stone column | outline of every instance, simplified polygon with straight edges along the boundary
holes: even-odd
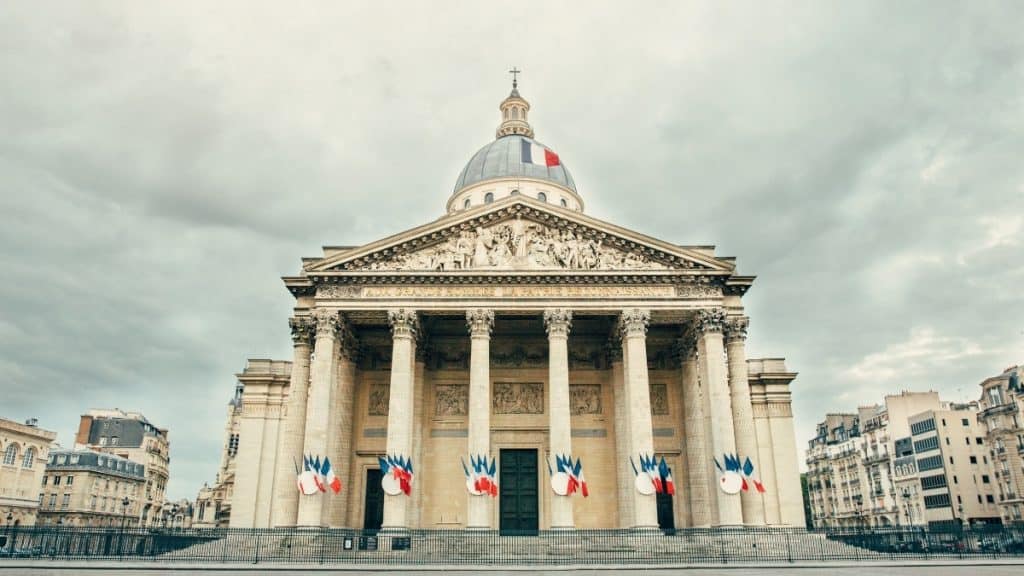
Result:
[[[471,337],[470,375],[468,415],[468,455],[475,457],[481,455],[490,456],[490,393],[489,354],[490,336],[494,321],[494,311],[485,309],[472,309],[467,311],[467,322]],[[492,498],[487,495],[475,496],[467,493],[468,501],[467,529],[491,529],[492,509]]]
[[[341,314],[337,339],[337,363],[335,387],[332,393],[327,453],[335,474],[343,483],[342,492],[336,495],[332,492],[328,493],[325,499],[324,523],[333,528],[349,527],[348,506],[352,487],[350,473],[352,460],[353,418],[353,404],[355,391],[357,344],[350,326],[345,317]]]
[[[623,347],[617,328],[608,344],[608,354],[611,372],[611,384],[613,392],[614,410],[614,426],[616,457],[617,499],[618,527],[623,528],[631,527],[633,514],[633,499],[631,495],[635,490],[634,476],[628,462],[630,454],[628,411],[626,407],[626,395],[624,379]]]
[[[311,349],[310,340],[314,323],[310,317],[294,317],[289,320],[293,342],[293,360],[281,447],[276,459],[277,463],[274,484],[274,502],[272,506],[271,527],[290,527],[296,525],[299,495],[296,485],[296,465],[301,471],[303,445],[305,431]]]
[[[418,320],[415,311],[407,309],[388,310],[388,318],[392,329],[393,341],[386,451],[388,455],[410,457],[412,448],[413,394],[413,373],[415,353],[415,337],[418,330]],[[382,530],[402,531],[408,528],[408,508],[409,498],[403,494],[392,496],[385,494]],[[417,468],[421,463],[413,462],[414,477]],[[414,478],[413,490],[418,489]]]
[[[686,439],[686,451],[685,458],[689,491],[689,504],[692,527],[710,527],[712,523],[712,507],[711,490],[715,488],[708,470],[710,454],[705,433],[705,400],[703,396],[698,375],[696,333],[688,327],[679,341],[684,400],[684,431]]]
[[[315,322],[315,341],[307,402],[303,453],[314,457],[318,456],[322,459],[327,454],[328,430],[332,389],[335,383],[337,366],[336,341],[339,324],[338,311],[327,309],[314,309],[311,315]],[[324,525],[323,510],[323,493],[307,496],[302,496],[299,500],[297,519],[297,526],[316,527]]]
[[[549,455],[552,461],[558,455],[571,455],[571,423],[569,385],[568,336],[571,325],[572,311],[565,309],[546,309],[543,316],[549,342],[549,380],[548,384],[549,436]],[[573,506],[571,496],[560,496],[552,493],[551,502],[550,526],[552,530],[574,529]]]
[[[757,475],[762,472],[759,461],[758,442],[754,422],[745,351],[745,342],[749,321],[747,317],[730,317],[725,326],[725,338],[728,360],[728,375],[736,448],[741,462],[749,457]],[[765,526],[765,508],[762,495],[751,485],[748,490],[741,493],[742,513],[745,526]]]
[[[646,333],[650,315],[648,310],[632,309],[623,311],[619,320],[619,328],[622,340],[625,372],[624,384],[629,436],[630,454],[637,462],[639,454],[650,455],[654,453],[649,379],[646,346]],[[643,495],[635,490],[631,491],[633,502],[633,514],[629,525],[636,529],[658,529],[656,495]]]
[[[728,387],[722,332],[726,321],[724,309],[719,308],[700,310],[698,317],[698,355],[699,373],[705,395],[705,408],[710,421],[710,457],[716,458],[724,467],[723,456],[736,454],[735,433],[733,423],[731,399]],[[720,487],[715,490],[718,510],[717,524],[721,526],[741,526],[743,522],[741,499],[739,495],[727,495]],[[710,458],[706,464],[709,468],[709,477],[719,477]]]
[[[427,397],[425,390],[425,373],[430,348],[426,341],[425,330],[421,329],[420,336],[416,346],[414,368],[414,385],[413,448],[413,460],[418,479],[411,496],[409,523],[410,528],[422,528],[422,505],[424,492],[427,487],[422,481],[428,477],[425,473],[427,469],[422,459],[424,426],[424,415],[427,411],[426,405]]]

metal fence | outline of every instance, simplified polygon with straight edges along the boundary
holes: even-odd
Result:
[[[953,530],[898,529],[867,531],[855,530],[824,532],[777,528],[715,529],[686,529],[671,531],[592,530],[546,531],[518,534],[494,531],[419,530],[391,533],[338,529],[198,529],[194,530],[108,529],[57,526],[0,529],[0,563],[5,558],[28,558],[207,563],[284,563],[398,565],[494,565],[535,564],[548,565],[789,563],[798,561],[987,558],[1024,557],[1024,528]]]

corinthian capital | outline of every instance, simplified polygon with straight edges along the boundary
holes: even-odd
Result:
[[[622,338],[633,337],[645,337],[650,319],[650,314],[649,310],[643,309],[628,309],[623,311],[620,315],[618,323],[618,328]]]
[[[315,324],[316,337],[332,337],[336,336],[339,326],[339,314],[337,310],[332,309],[321,308],[312,311],[311,316]]]
[[[749,318],[745,316],[735,316],[728,318],[725,327],[725,338],[726,342],[739,341],[745,340],[747,336],[747,331],[749,324]]]
[[[726,320],[726,315],[723,308],[711,308],[709,309],[703,309],[699,311],[696,324],[698,332],[702,334],[713,333],[722,333]]]
[[[314,321],[308,316],[298,316],[289,318],[289,325],[294,345],[309,344],[314,325]]]
[[[549,337],[554,336],[562,336],[567,337],[571,327],[572,315],[572,310],[557,308],[555,309],[545,309],[543,315],[545,327]]]
[[[417,313],[413,310],[404,308],[388,310],[388,320],[392,330],[393,337],[397,338],[400,337],[414,338],[417,334],[419,330],[419,323]]]
[[[493,310],[477,308],[467,310],[466,314],[467,324],[472,337],[489,337],[494,323],[495,316]]]

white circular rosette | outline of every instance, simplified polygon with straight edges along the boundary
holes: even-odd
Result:
[[[551,477],[550,481],[552,490],[556,495],[563,496],[568,495],[569,481],[569,475],[563,472],[555,472]]]
[[[743,478],[738,472],[727,471],[722,473],[719,480],[720,489],[725,493],[731,495],[737,494],[742,490],[743,482]]]
[[[646,472],[640,472],[636,475],[634,483],[637,492],[642,495],[651,495],[655,493],[655,488],[652,477]]]
[[[472,478],[467,478],[465,482],[466,488],[470,495],[479,496],[485,494],[483,491],[477,489],[475,480]]]
[[[396,496],[403,493],[399,480],[394,475],[389,474],[382,477],[381,484],[384,492],[389,495]]]

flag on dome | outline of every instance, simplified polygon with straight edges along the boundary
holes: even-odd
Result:
[[[522,148],[521,157],[523,163],[525,163],[548,167],[560,165],[560,160],[557,154],[545,147],[531,140],[524,138],[521,141]]]

